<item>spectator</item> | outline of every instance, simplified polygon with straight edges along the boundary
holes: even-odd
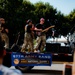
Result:
[[[4,41],[3,43],[2,39],[0,35],[0,75],[22,75],[22,74],[19,70],[15,69],[12,69],[7,67],[2,64],[3,62],[3,58],[5,54],[4,49]],[[7,60],[7,62],[8,62],[8,61]]]

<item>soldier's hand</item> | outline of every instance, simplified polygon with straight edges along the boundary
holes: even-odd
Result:
[[[39,29],[40,32],[42,32],[42,29]]]
[[[9,33],[9,30],[7,29],[4,30],[8,33]]]

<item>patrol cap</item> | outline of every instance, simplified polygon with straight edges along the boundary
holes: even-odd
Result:
[[[45,21],[45,19],[44,18],[40,18],[40,21]]]
[[[32,20],[30,19],[28,19],[27,22],[28,23],[32,22]]]

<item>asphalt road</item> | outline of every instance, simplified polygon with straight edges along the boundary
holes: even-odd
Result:
[[[22,75],[62,75],[62,71],[64,71],[64,67],[65,69],[64,64],[53,64],[50,66],[34,66],[32,69],[32,70],[26,72]],[[10,68],[15,68],[13,66]]]
[[[31,71],[26,72],[24,75],[26,74],[27,75],[62,75],[62,72],[64,68],[64,65],[60,64],[54,64],[51,66],[37,66],[33,67]],[[59,69],[58,67],[59,65]],[[60,68],[61,68],[61,69],[60,70]]]

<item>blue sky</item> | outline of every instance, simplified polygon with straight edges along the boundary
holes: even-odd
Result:
[[[35,3],[41,1],[45,3],[45,2],[49,2],[51,6],[52,5],[55,9],[56,7],[58,11],[62,11],[60,12],[64,14],[64,15],[68,15],[71,11],[73,11],[74,8],[75,10],[75,0],[30,0],[31,3]]]

